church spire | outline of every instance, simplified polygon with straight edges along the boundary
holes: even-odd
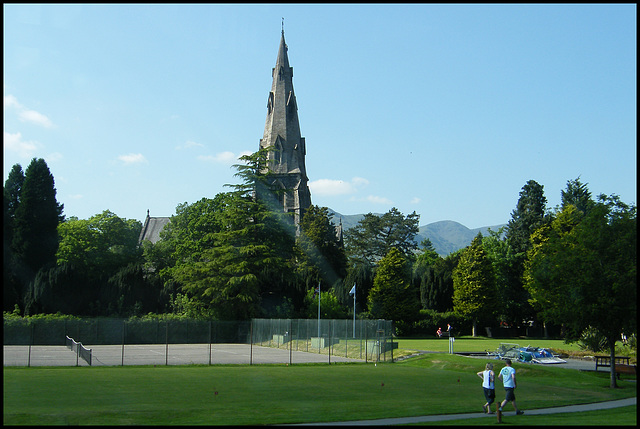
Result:
[[[295,212],[295,223],[298,224],[305,210],[311,205],[310,192],[308,188],[308,178],[306,173],[305,160],[306,151],[305,140],[301,135],[298,117],[296,99],[293,84],[293,68],[289,66],[288,51],[284,35],[283,18],[281,37],[275,66],[272,70],[272,84],[267,101],[267,112],[263,137],[260,141],[260,148],[273,146],[275,150],[269,154],[268,167],[274,174],[274,185],[288,191],[283,195],[281,203],[285,212]]]

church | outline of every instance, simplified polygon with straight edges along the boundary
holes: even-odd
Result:
[[[297,103],[293,86],[293,69],[289,64],[284,34],[283,28],[275,66],[272,70],[272,85],[266,102],[267,112],[263,136],[258,147],[263,148],[273,146],[276,150],[269,152],[268,167],[273,174],[272,186],[286,191],[281,196],[279,201],[284,212],[293,213],[295,226],[298,227],[304,213],[311,205],[311,198],[305,164],[306,148],[305,138],[301,136],[297,110]],[[170,217],[151,217],[148,211],[139,239],[140,244],[146,239],[155,244],[160,238],[159,233],[170,221]],[[342,228],[338,227],[336,232],[341,238]]]

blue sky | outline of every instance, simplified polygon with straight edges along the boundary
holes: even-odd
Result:
[[[396,206],[403,214],[419,213],[421,225],[451,219],[471,228],[508,223],[524,183],[532,179],[543,185],[549,208],[557,206],[567,181],[579,177],[594,194],[617,194],[626,203],[636,203],[637,109],[636,64],[637,38],[636,5],[386,5],[382,4],[186,5],[3,5],[4,181],[14,163],[26,168],[33,156],[45,159],[55,179],[58,201],[64,204],[64,215],[86,219],[107,209],[124,218],[143,221],[148,208],[152,216],[172,216],[178,204],[194,202],[230,190],[223,185],[237,183],[232,166],[240,155],[257,151],[264,128],[267,101],[280,38],[282,16],[297,100],[300,125],[307,147],[306,163],[313,204],[329,207],[343,214],[383,213]]]

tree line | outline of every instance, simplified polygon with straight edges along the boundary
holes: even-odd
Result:
[[[83,316],[127,316],[169,313],[220,320],[244,320],[254,317],[316,317],[320,290],[322,318],[353,317],[353,298],[358,317],[393,319],[399,335],[433,335],[440,323],[452,322],[458,332],[467,331],[475,335],[484,327],[560,326],[564,337],[577,340],[586,332],[597,332],[610,347],[621,334],[636,334],[636,206],[623,203],[616,195],[592,197],[587,185],[576,179],[568,181],[559,207],[547,209],[543,186],[531,179],[524,185],[506,228],[475,237],[470,245],[441,258],[428,240],[416,244],[419,216],[414,212],[405,216],[395,208],[382,215],[367,214],[356,226],[339,235],[326,207],[311,206],[303,215],[298,231],[290,214],[277,209],[283,190],[272,189],[266,148],[241,158],[242,164],[235,165],[240,184],[227,185],[231,190],[190,204],[180,204],[157,243],[137,243],[142,226],[139,221],[123,219],[107,210],[86,220],[63,217],[63,205],[56,202],[54,180],[43,159],[33,159],[24,174],[20,165],[14,165],[4,186],[4,310],[26,315],[57,312]],[[355,284],[355,297],[349,294]]]

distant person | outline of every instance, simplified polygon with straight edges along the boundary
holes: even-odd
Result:
[[[477,372],[477,374],[483,381],[482,385],[486,401],[486,402],[483,406],[483,410],[488,414],[494,414],[491,410],[491,405],[495,399],[495,386],[494,382],[495,376],[492,363],[487,363],[484,371]]]
[[[447,324],[447,332],[449,337],[451,337],[452,331],[452,326],[449,324]]]
[[[436,333],[437,333],[437,335],[440,339],[442,336],[442,332],[441,327],[439,327]]]
[[[507,402],[511,402],[514,407],[517,416],[525,413],[518,409],[516,405],[515,389],[516,387],[516,371],[511,365],[512,363],[510,359],[505,360],[506,365],[499,373],[498,377],[502,379],[503,385],[505,389],[505,400],[500,404],[499,409],[501,413],[503,408]]]

